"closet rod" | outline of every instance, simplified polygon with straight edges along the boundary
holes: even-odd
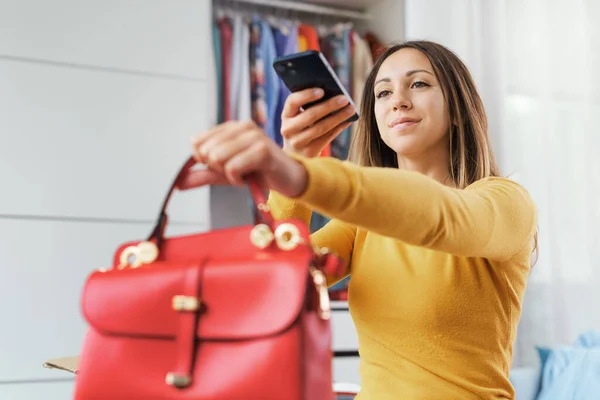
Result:
[[[370,17],[367,13],[363,12],[340,8],[331,7],[315,4],[304,3],[296,1],[284,0],[232,0],[236,2],[260,5],[297,11],[318,14],[332,15],[345,18],[354,19],[369,19]]]

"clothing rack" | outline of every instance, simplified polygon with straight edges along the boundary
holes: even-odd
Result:
[[[231,2],[243,3],[282,9],[320,15],[326,15],[357,20],[367,20],[371,18],[369,14],[365,12],[354,10],[307,3],[297,1],[283,0],[228,0]]]

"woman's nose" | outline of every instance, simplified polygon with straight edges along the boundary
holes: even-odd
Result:
[[[403,93],[399,93],[394,96],[392,103],[393,109],[395,111],[402,110],[406,110],[412,108],[412,104],[409,98]]]

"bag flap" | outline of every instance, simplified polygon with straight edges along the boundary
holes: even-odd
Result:
[[[308,259],[305,254],[291,252],[282,257],[266,254],[264,259],[220,261],[205,261],[203,265],[199,263],[156,263],[135,269],[116,270],[94,272],[87,280],[82,299],[82,310],[87,322],[94,328],[106,334],[140,336],[162,338],[175,338],[179,322],[179,313],[172,309],[172,298],[181,294],[186,268],[203,268],[200,295],[203,306],[198,323],[197,336],[203,340],[250,339],[276,334],[288,328],[297,318],[303,306],[308,276]]]

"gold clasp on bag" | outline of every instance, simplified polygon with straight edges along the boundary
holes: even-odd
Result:
[[[265,224],[256,224],[252,229],[250,233],[250,240],[252,244],[256,247],[260,249],[264,249],[268,247],[273,241],[275,237],[269,226]]]
[[[311,267],[310,272],[313,278],[313,281],[318,292],[319,301],[318,314],[321,319],[325,320],[329,320],[331,316],[331,308],[328,291],[326,283],[326,278],[322,271]]]
[[[172,298],[172,308],[176,311],[180,311],[189,312],[198,311],[201,304],[201,300],[191,296],[177,295]]]
[[[191,381],[191,377],[184,375],[180,375],[170,372],[166,375],[166,378],[165,380],[168,385],[173,386],[177,388],[184,388],[190,385]]]
[[[283,223],[276,228],[274,233],[276,242],[278,247],[282,250],[289,251],[294,249],[303,242],[300,231],[297,226],[291,223]]]
[[[303,243],[303,240],[300,231],[297,226],[291,223],[283,223],[275,229],[275,232],[272,232],[270,227],[265,224],[258,224],[253,227],[250,233],[250,240],[253,245],[260,249],[264,249],[270,246],[274,240],[278,248],[285,251],[289,251],[295,249],[299,244]]]
[[[159,253],[158,248],[155,243],[146,241],[138,243],[136,246],[128,246],[121,252],[119,261],[120,261],[118,268],[123,269],[128,267],[137,268],[142,265],[154,262],[157,258]]]

